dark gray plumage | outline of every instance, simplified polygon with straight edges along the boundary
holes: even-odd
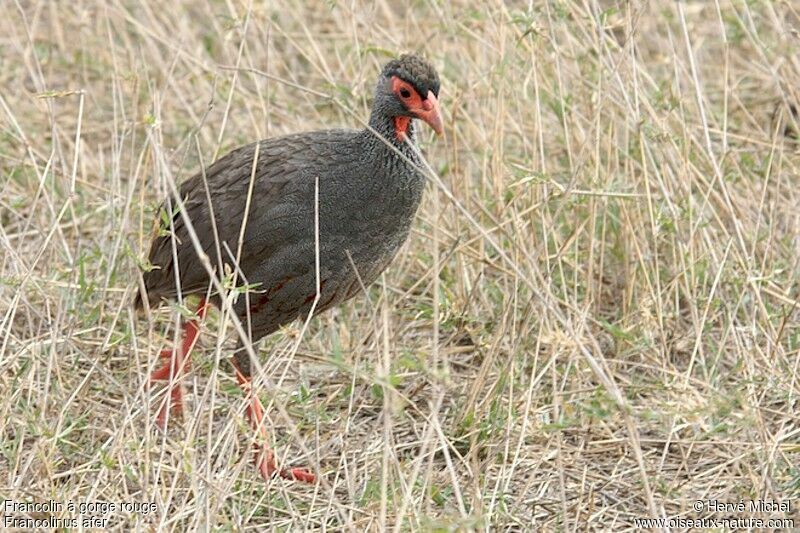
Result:
[[[257,166],[239,266],[245,282],[258,287],[236,301],[235,310],[245,324],[250,324],[253,342],[309,312],[316,294],[314,206],[316,177],[319,184],[320,296],[315,315],[355,295],[360,291],[360,281],[369,285],[387,266],[406,239],[424,190],[425,178],[413,165],[419,165],[418,156],[401,138],[397,117],[423,118],[438,130],[419,105],[408,103],[412,100],[424,101],[431,91],[438,120],[439,77],[429,64],[416,56],[405,56],[387,63],[379,78],[369,124],[379,137],[369,130],[330,130],[298,134],[259,141]],[[206,169],[208,196],[200,173],[184,182],[179,189],[186,212],[212,265],[224,271],[224,264],[233,265],[240,234],[257,143],[235,149]],[[151,307],[178,294],[172,234],[155,237],[148,258],[156,268],[144,273],[144,284]],[[180,213],[172,216],[181,294],[206,294],[210,284],[208,274],[197,257]],[[418,96],[401,98],[395,77],[417,89]],[[238,351],[235,359],[244,374],[249,377],[249,361],[243,350]],[[212,207],[220,243],[216,244],[211,221]],[[164,211],[175,214],[174,201],[166,201]],[[413,139],[413,127],[407,122],[405,134]],[[218,295],[212,295],[211,302],[219,305]],[[221,251],[223,265],[219,264],[217,245]],[[136,301],[137,308],[142,306],[141,294]]]

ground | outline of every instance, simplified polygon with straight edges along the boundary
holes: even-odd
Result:
[[[114,528],[171,529],[535,530],[634,529],[639,518],[786,518],[800,524],[797,403],[800,392],[800,203],[797,107],[800,83],[800,6],[794,1],[643,2],[556,0],[541,2],[331,2],[159,2],[3,0],[0,26],[0,493],[3,499],[64,506],[14,516],[76,518]],[[175,342],[177,318],[194,304],[166,306],[148,317],[131,309],[159,200],[176,184],[236,146],[265,137],[322,128],[364,125],[377,72],[389,57],[407,51],[422,53],[440,70],[446,135],[436,139],[427,129],[419,139],[433,173],[407,246],[377,284],[338,310],[278,332],[261,344],[261,397],[267,406],[268,428],[281,462],[312,467],[323,479],[316,487],[276,479],[266,484],[253,470],[243,401],[227,362],[236,331],[217,311],[204,323],[190,378],[186,417],[162,432],[153,424],[162,389],[146,389],[160,350]],[[763,500],[791,506],[750,512],[716,506]]]

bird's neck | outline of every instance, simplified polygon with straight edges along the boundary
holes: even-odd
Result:
[[[399,148],[407,148],[405,140],[406,138],[413,143],[414,139],[414,123],[412,119],[408,117],[391,117],[381,113],[373,113],[370,117],[369,124],[370,128],[379,134],[387,141]],[[375,140],[382,142],[379,138]]]

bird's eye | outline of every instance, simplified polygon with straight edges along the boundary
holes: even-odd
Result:
[[[407,89],[406,88],[402,88],[400,91],[400,95],[404,98],[408,98],[411,96],[411,92]]]

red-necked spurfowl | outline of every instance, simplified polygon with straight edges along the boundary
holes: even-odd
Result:
[[[204,317],[209,303],[220,306],[222,301],[197,253],[184,220],[188,216],[204,253],[218,276],[238,270],[238,282],[253,287],[247,297],[239,295],[232,308],[249,331],[252,343],[294,320],[307,317],[316,299],[315,315],[356,295],[362,285],[375,281],[405,241],[422,196],[425,180],[417,150],[413,150],[414,119],[421,119],[441,135],[443,127],[438,101],[440,82],[434,67],[418,56],[405,55],[386,64],[379,77],[368,128],[360,130],[335,129],[290,135],[261,141],[234,150],[180,186],[181,208],[175,198],[167,198],[161,211],[173,217],[150,245],[149,260],[153,268],[143,274],[144,291],[137,296],[135,307],[158,306],[161,302],[195,294],[201,297],[196,319],[185,322],[181,346],[161,353],[168,361],[151,375],[151,380],[168,380],[170,393],[160,408],[156,421],[164,428],[169,408],[180,414],[183,402],[181,380],[189,365],[189,355],[199,333],[198,321]],[[248,399],[247,416],[260,437],[256,466],[265,479],[276,473],[285,478],[314,482],[315,475],[303,469],[279,469],[266,443],[262,404],[250,387],[251,363],[241,341],[232,360],[238,382]],[[317,216],[318,229],[319,298],[317,294]]]

